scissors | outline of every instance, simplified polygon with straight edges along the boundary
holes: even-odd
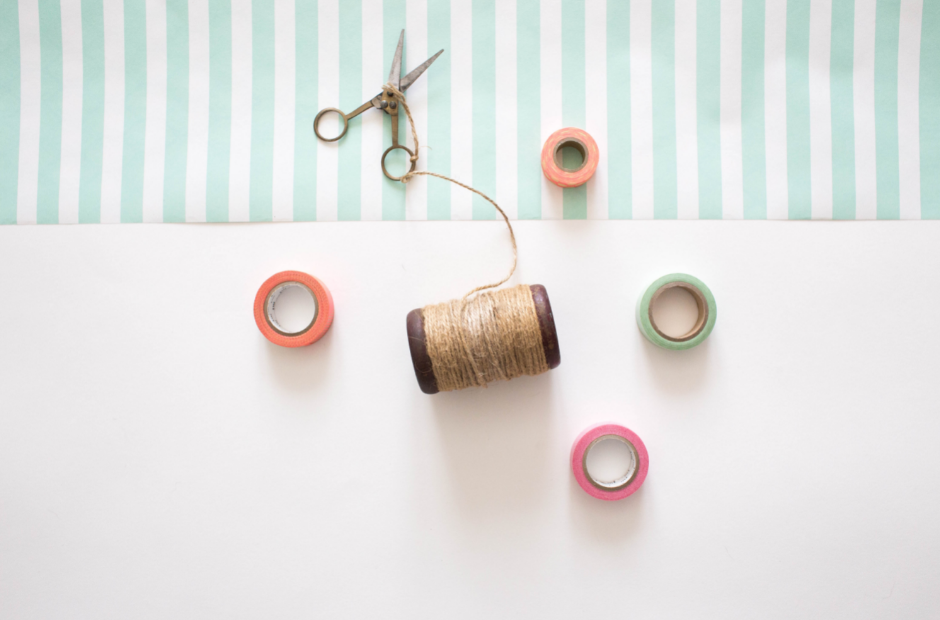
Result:
[[[398,142],[399,126],[399,106],[391,90],[383,88],[383,91],[347,115],[337,108],[325,108],[319,111],[314,120],[313,128],[318,139],[327,142],[337,141],[346,134],[350,120],[371,108],[377,108],[392,116],[392,145],[383,154],[381,160],[382,171],[387,178],[398,181],[402,178],[391,175],[385,167],[385,159],[390,152],[397,149],[405,150],[413,159],[414,153],[408,148]],[[404,77],[401,77],[401,69],[404,34],[404,28],[401,33],[390,71],[388,82],[402,93],[412,85],[444,51],[443,48]],[[342,131],[336,137],[327,138],[320,134],[318,127],[321,118],[326,114],[331,112],[337,113],[343,121]],[[412,159],[409,173],[415,169],[416,162]]]

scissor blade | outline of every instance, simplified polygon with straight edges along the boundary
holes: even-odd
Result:
[[[405,90],[425,72],[428,68],[445,50],[442,49],[430,58],[413,70],[401,80],[400,90],[403,92]]]
[[[401,32],[397,48],[393,60],[388,80],[388,82],[400,90],[402,54],[403,50],[404,28]]]

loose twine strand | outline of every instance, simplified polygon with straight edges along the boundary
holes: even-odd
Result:
[[[518,255],[516,239],[508,216],[496,202],[480,191],[450,177],[429,171],[410,171],[399,179],[404,185],[412,178],[416,176],[431,176],[451,182],[480,196],[493,205],[503,218],[509,230],[513,253],[513,262],[509,273],[501,280],[495,283],[476,287],[464,296],[465,300],[474,294],[484,290],[496,288],[505,283],[511,278],[517,268]],[[386,91],[391,93],[405,111],[409,123],[414,144],[414,154],[410,156],[410,161],[416,164],[419,158],[419,139],[410,109],[403,94],[389,82],[385,87]]]
[[[516,270],[518,259],[516,238],[508,216],[496,202],[478,190],[447,176],[429,171],[409,171],[399,179],[404,185],[415,176],[431,176],[451,182],[480,196],[494,206],[504,220],[509,230],[513,253],[512,268],[501,281],[476,287],[459,300],[428,306],[422,309],[428,354],[431,358],[437,387],[442,392],[474,386],[485,387],[490,381],[511,379],[523,375],[536,375],[549,371],[536,310],[529,286],[521,285],[500,291],[491,291],[469,299],[477,293],[497,288],[508,281]],[[384,87],[404,110],[408,119],[414,144],[414,151],[409,160],[414,164],[418,162],[420,145],[413,118],[404,95],[390,83]]]

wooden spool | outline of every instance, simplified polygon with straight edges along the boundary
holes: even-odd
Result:
[[[430,357],[428,353],[422,309],[415,309],[408,313],[406,322],[411,355],[416,376],[420,389],[427,394],[434,394],[439,392]],[[557,335],[550,303],[545,287],[541,285],[529,285],[538,319],[546,361],[551,370],[560,365],[560,355]]]

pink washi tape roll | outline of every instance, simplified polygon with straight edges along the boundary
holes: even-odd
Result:
[[[603,423],[586,429],[576,440],[571,451],[571,467],[577,482],[588,494],[596,498],[606,500],[620,500],[634,493],[643,483],[647,475],[649,463],[648,452],[642,440],[632,431],[620,425],[609,423]],[[600,481],[592,477],[587,467],[588,454],[597,444],[608,439],[619,440],[629,448],[631,459],[626,472],[614,481]]]

